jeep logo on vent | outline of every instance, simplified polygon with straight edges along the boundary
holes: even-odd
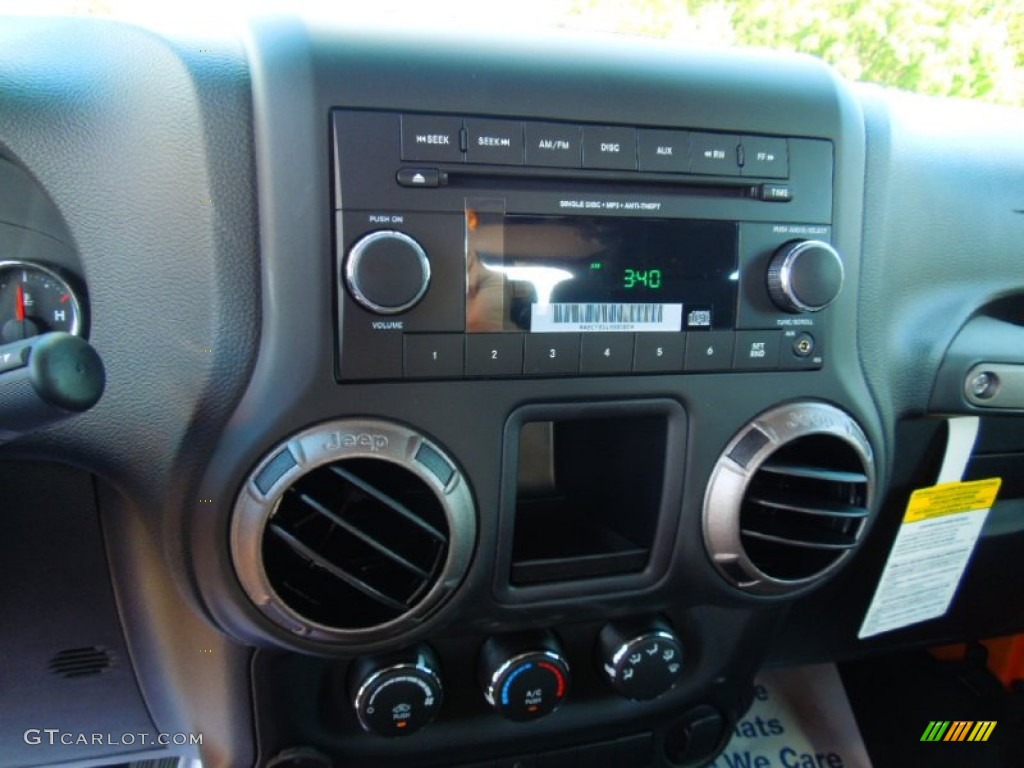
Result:
[[[375,452],[383,451],[389,446],[389,438],[383,434],[365,433],[352,433],[336,432],[330,434],[324,445],[324,450],[342,450],[352,448],[360,448]]]

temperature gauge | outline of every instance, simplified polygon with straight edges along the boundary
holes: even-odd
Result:
[[[79,336],[83,328],[81,303],[68,282],[54,271],[41,265],[18,261],[0,261],[0,343],[14,342],[53,331],[61,331]]]

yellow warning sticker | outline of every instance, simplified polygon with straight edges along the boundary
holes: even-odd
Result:
[[[1001,484],[1001,478],[990,478],[976,481],[947,483],[917,490],[912,495],[903,522],[912,523],[944,516],[991,508],[994,503]]]
[[[1000,477],[978,481],[946,483],[914,491],[858,635],[862,639],[942,616],[948,612],[1001,484]]]

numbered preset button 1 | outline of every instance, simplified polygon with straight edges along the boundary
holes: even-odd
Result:
[[[527,335],[525,341],[525,359],[524,370],[527,375],[561,375],[578,373],[580,353],[580,333],[538,333]]]
[[[465,355],[465,365],[466,375],[477,377],[521,375],[523,370],[523,334],[519,333],[470,334],[466,336]]]
[[[463,376],[463,336],[459,334],[416,334],[404,336],[404,372],[406,378],[454,378]]]
[[[636,334],[635,350],[633,366],[633,370],[637,372],[669,372],[682,370],[683,364],[686,334],[669,332],[646,332]]]
[[[582,335],[580,359],[580,372],[584,374],[625,373],[631,371],[634,343],[633,333],[602,333],[586,333]]]

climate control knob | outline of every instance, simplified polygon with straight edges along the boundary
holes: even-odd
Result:
[[[526,721],[541,718],[553,712],[566,697],[570,678],[570,667],[554,637],[546,633],[542,635],[488,639],[480,653],[480,677],[486,701],[500,714],[513,721]]]
[[[384,736],[408,735],[418,730],[433,720],[441,706],[443,691],[436,660],[429,648],[422,646],[406,653],[379,659],[360,659],[354,662],[350,674],[350,688],[357,717],[364,730]]]
[[[829,244],[818,240],[791,241],[781,247],[773,256],[769,264],[767,276],[767,284],[770,297],[779,308],[791,313],[816,312],[827,308],[838,296],[844,281],[844,269],[842,261],[836,250]]]
[[[352,297],[364,307],[374,313],[388,315],[400,313],[412,308],[422,299],[428,288],[431,276],[430,263],[425,250],[415,239],[401,232],[386,230],[371,233],[358,240],[349,251],[344,270],[344,281]]]
[[[674,687],[680,676],[683,668],[683,649],[681,641],[664,622],[655,621],[642,624],[610,624],[604,627],[598,638],[599,652],[604,675],[613,688],[624,697],[635,700],[647,700],[656,698]]]

